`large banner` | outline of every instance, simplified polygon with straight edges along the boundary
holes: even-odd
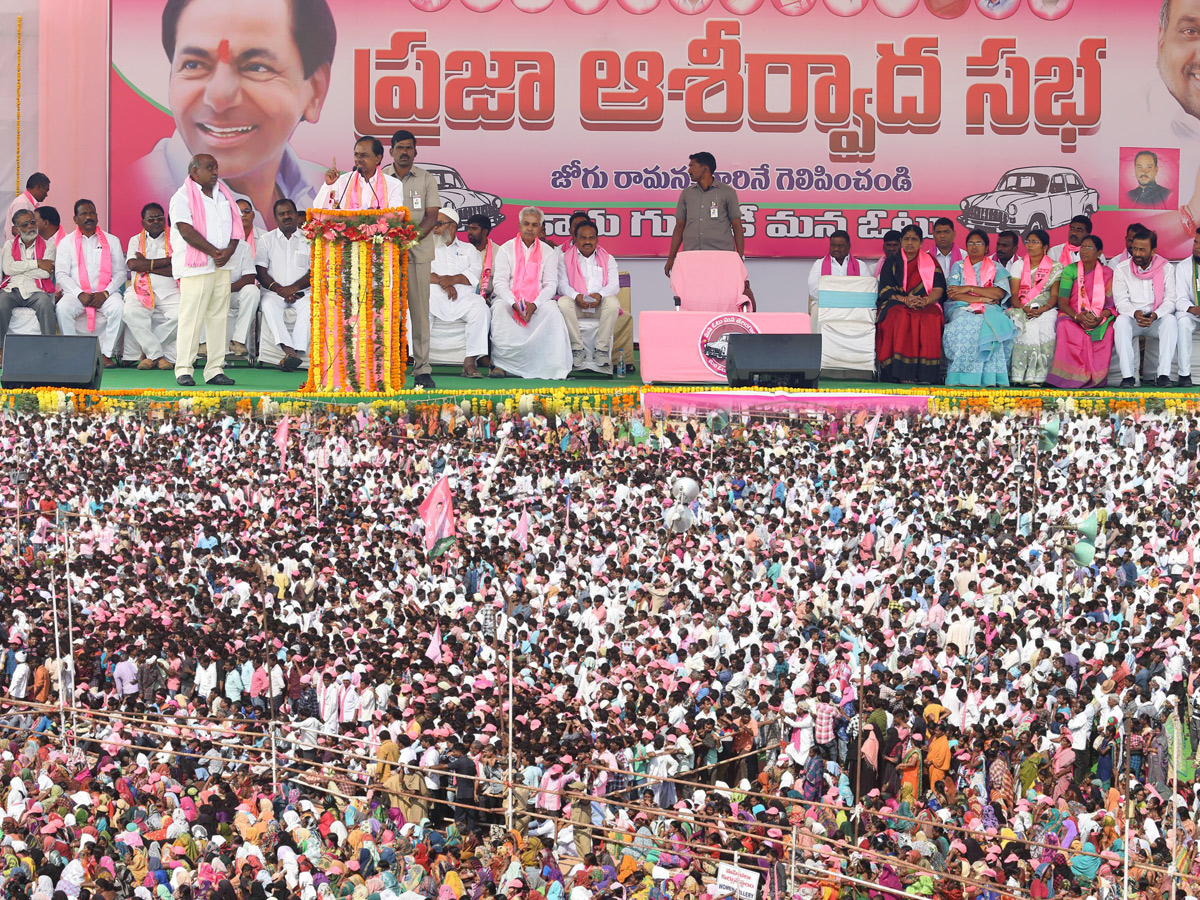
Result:
[[[949,215],[960,229],[1054,229],[1056,241],[1073,215],[1094,213],[1098,233],[1118,252],[1126,223],[1139,220],[1158,231],[1163,252],[1185,255],[1200,215],[1200,61],[1192,60],[1200,0],[1169,1],[1160,35],[1160,0],[415,0],[379,4],[346,0],[112,0],[111,225],[119,235],[133,232],[144,201],[166,202],[182,182],[192,153],[212,152],[230,188],[251,198],[268,227],[273,199],[287,195],[306,205],[331,165],[350,168],[355,137],[409,129],[419,137],[418,163],[440,179],[442,203],[494,219],[497,239],[513,236],[520,208],[536,204],[549,214],[548,231],[562,238],[571,212],[584,209],[596,219],[606,246],[619,255],[666,255],[690,153],[707,149],[739,195],[750,256],[821,256],[834,229],[847,228],[860,255],[878,255],[885,231]]]

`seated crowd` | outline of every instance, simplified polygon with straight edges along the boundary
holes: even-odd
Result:
[[[1011,230],[999,233],[993,254],[990,235],[980,229],[968,232],[964,251],[955,245],[955,229],[949,218],[938,219],[933,230],[934,249],[925,251],[923,230],[915,224],[884,236],[884,254],[876,268],[876,366],[880,380],[905,383],[944,383],[951,386],[993,387],[1020,384],[1065,389],[1105,386],[1115,350],[1123,389],[1139,385],[1137,337],[1158,343],[1156,387],[1171,387],[1171,368],[1177,362],[1180,387],[1191,387],[1192,341],[1200,316],[1196,287],[1200,270],[1200,229],[1190,258],[1174,263],[1157,254],[1157,234],[1137,222],[1127,228],[1124,252],[1106,264],[1103,242],[1086,216],[1074,217],[1064,243],[1053,246],[1046,230],[1034,228],[1023,237],[1025,255],[1019,255],[1020,237]],[[831,237],[829,255],[813,264],[808,293],[819,304],[822,284],[828,277],[859,276],[868,271],[866,264],[852,256],[849,235],[841,230]]]

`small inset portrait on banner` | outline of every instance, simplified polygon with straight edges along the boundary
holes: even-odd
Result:
[[[961,17],[972,5],[972,0],[925,0],[927,9],[937,17],[945,19],[951,19]]]
[[[875,0],[876,8],[883,14],[890,17],[897,18],[907,16],[913,13],[917,9],[922,0]]]
[[[843,17],[849,17],[861,13],[867,4],[867,0],[824,0],[827,9],[836,15]]]
[[[1029,0],[1029,5],[1032,12],[1039,17],[1046,20],[1056,20],[1066,15],[1072,8],[1074,0]]]
[[[1175,148],[1141,147],[1121,147],[1120,154],[1119,183],[1119,207],[1123,209],[1156,210],[1169,210],[1178,206],[1179,167],[1179,150]]]
[[[817,0],[772,0],[772,3],[779,12],[785,15],[792,16],[798,16],[803,15],[811,11],[817,3]]]
[[[1005,19],[1013,15],[1021,5],[1022,0],[975,0],[980,13],[989,19],[998,20]]]

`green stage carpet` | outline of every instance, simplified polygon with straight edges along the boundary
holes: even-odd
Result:
[[[461,376],[457,368],[435,367],[433,376],[439,389],[475,391],[479,392],[528,390],[534,391],[562,386],[604,388],[636,387],[643,384],[636,373],[623,379],[596,377],[571,378],[566,381],[528,380],[514,378],[496,379],[469,379]],[[237,365],[228,367],[227,372],[237,383],[233,388],[209,388],[203,383],[201,370],[196,370],[197,387],[187,392],[205,390],[228,390],[250,393],[278,393],[294,391],[302,385],[306,376],[305,372],[286,373],[274,368],[251,368]],[[101,390],[120,391],[150,389],[177,390],[173,371],[140,371],[132,367],[105,370]],[[903,387],[869,381],[823,379],[820,386],[826,390],[868,391]],[[1114,388],[1090,390],[1086,393],[1138,393],[1144,391],[1160,392],[1157,388],[1147,385],[1139,389],[1124,391]],[[1172,388],[1162,392],[1196,393],[1196,388]],[[411,374],[405,386],[411,390],[413,386]],[[976,389],[962,389],[961,393],[973,393]],[[720,390],[722,385],[711,385],[712,389]]]

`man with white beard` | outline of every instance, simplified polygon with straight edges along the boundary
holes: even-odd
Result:
[[[56,247],[39,236],[34,214],[27,210],[21,210],[14,214],[12,223],[17,233],[4,247],[2,261],[3,280],[0,284],[0,349],[7,333],[13,312],[16,308],[29,308],[35,310],[42,335],[56,334],[57,324],[54,299],[55,287],[53,279]]]
[[[461,321],[465,323],[466,336],[462,375],[473,378],[482,378],[477,368],[477,358],[487,355],[490,324],[490,310],[484,298],[475,291],[480,279],[482,268],[481,255],[470,245],[455,238],[459,222],[459,213],[452,206],[439,209],[437,223],[432,230],[434,235],[434,255],[431,268],[429,308],[431,321]]]

